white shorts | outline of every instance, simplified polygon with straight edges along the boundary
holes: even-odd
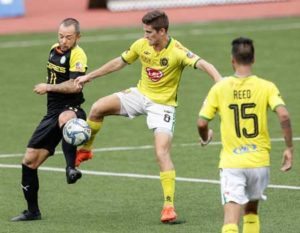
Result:
[[[231,168],[225,168],[220,170],[221,188],[221,196],[223,205],[231,201],[237,203],[241,205],[248,203],[249,201],[262,200],[266,200],[266,197],[263,193],[267,186],[269,182],[269,167],[261,167],[259,168],[249,168],[245,169]]]
[[[172,135],[174,131],[175,123],[175,107],[166,105],[158,104],[154,102],[139,92],[137,88],[131,88],[121,92],[115,93],[119,98],[121,102],[121,106],[120,115],[127,116],[125,117],[133,118],[140,115],[147,115],[147,122],[148,128],[156,130],[170,133]]]

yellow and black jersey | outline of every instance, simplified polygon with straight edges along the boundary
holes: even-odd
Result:
[[[195,67],[196,64],[200,57],[193,53],[183,46],[176,40],[171,37],[168,44],[162,51],[155,51],[153,47],[149,43],[147,39],[143,38],[134,42],[130,47],[130,49],[122,53],[122,58],[126,63],[130,64],[139,58],[142,65],[141,77],[137,86],[138,90],[150,99],[157,103],[166,105],[177,106],[177,93],[183,69],[187,66]]]
[[[59,49],[59,43],[53,45],[50,51],[47,67],[48,74],[47,79],[47,84],[58,84],[66,81],[70,79],[74,79],[79,76],[84,75],[87,69],[87,58],[85,52],[78,45],[70,50],[63,52]],[[48,95],[48,104],[47,102],[48,109],[59,109],[66,106],[78,106],[84,102],[83,94],[82,92],[78,93],[67,94],[61,93],[49,92]]]
[[[219,168],[248,168],[269,166],[270,162],[269,156],[270,146],[270,140],[268,132],[267,116],[268,108],[275,111],[276,107],[284,104],[278,89],[273,83],[253,75],[245,78],[238,78],[233,76],[225,78],[221,81],[212,87],[199,114],[203,118],[209,120],[213,119],[216,113],[219,113],[221,117],[221,131],[222,146]]]

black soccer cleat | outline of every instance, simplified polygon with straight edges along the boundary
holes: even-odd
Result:
[[[68,167],[66,169],[66,175],[67,183],[70,184],[76,183],[76,181],[82,177],[82,173],[78,170],[74,168]]]
[[[26,221],[41,220],[41,215],[40,211],[31,212],[27,210],[24,210],[21,215],[12,218],[11,221],[15,221],[13,222],[20,221]]]

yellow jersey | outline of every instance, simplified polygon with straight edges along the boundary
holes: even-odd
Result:
[[[199,114],[200,117],[209,120],[213,119],[216,113],[219,113],[221,120],[220,127],[221,133],[222,149],[220,155],[220,159],[219,168],[251,168],[269,166],[270,162],[269,153],[271,147],[268,131],[268,125],[267,118],[268,108],[275,110],[278,105],[285,105],[278,89],[273,83],[265,80],[253,75],[245,78],[239,78],[232,76],[225,78],[211,88]]]
[[[129,64],[133,63],[138,58],[140,59],[142,66],[141,77],[137,85],[138,90],[147,97],[156,103],[173,106],[177,106],[177,93],[182,73],[185,66],[190,66],[195,67],[196,63],[200,58],[200,57],[194,54],[171,37],[167,46],[163,50],[159,51],[154,50],[153,46],[149,45],[148,39],[143,38],[134,42],[127,51],[123,52],[121,56],[124,61]]]

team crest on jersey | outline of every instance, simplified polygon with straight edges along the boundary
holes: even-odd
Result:
[[[146,70],[147,74],[149,78],[150,79],[154,82],[156,82],[160,80],[163,76],[163,72],[159,70],[154,69],[149,67],[147,67]]]
[[[64,56],[62,56],[60,60],[60,63],[63,64],[66,62],[66,57]]]
[[[160,60],[160,65],[163,66],[168,66],[168,59],[167,58],[163,58],[161,59]]]
[[[195,55],[190,51],[188,51],[187,54],[186,54],[188,58],[193,58]]]

